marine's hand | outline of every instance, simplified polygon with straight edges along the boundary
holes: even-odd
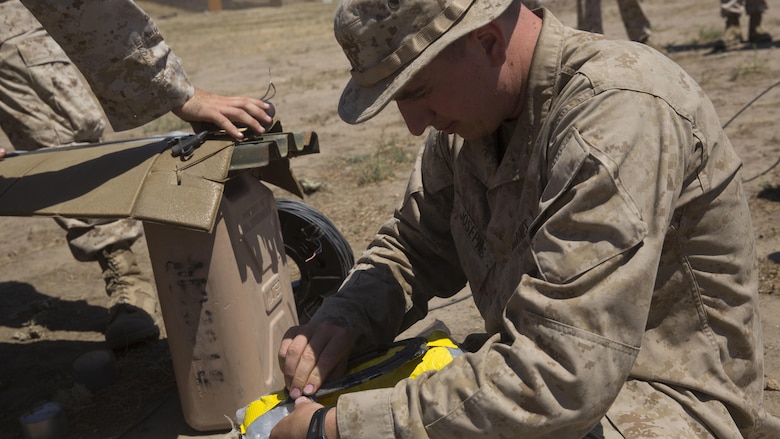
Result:
[[[323,406],[310,400],[305,397],[300,397],[295,400],[295,408],[292,413],[280,420],[272,430],[269,437],[271,439],[305,439],[315,411],[319,408]],[[339,439],[338,430],[336,424],[336,408],[332,408],[328,412],[324,421],[324,425],[326,437],[330,439]]]
[[[6,153],[6,150],[4,148],[0,147],[0,160],[1,160],[5,157]]]
[[[273,119],[267,113],[271,105],[258,99],[236,96],[228,97],[210,93],[196,87],[194,95],[183,105],[172,110],[174,114],[183,120],[192,124],[196,132],[200,131],[197,127],[197,123],[208,122],[213,123],[236,139],[242,139],[244,136],[234,123],[240,123],[254,131],[261,134],[265,132],[263,125],[268,125]]]
[[[318,390],[327,379],[340,377],[345,372],[350,350],[350,338],[347,329],[329,322],[319,322],[293,327],[286,332],[279,349],[279,363],[285,378],[286,385],[292,398],[297,398],[302,395],[311,395]]]

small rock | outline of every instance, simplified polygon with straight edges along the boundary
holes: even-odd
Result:
[[[322,182],[314,179],[306,178],[300,178],[299,182],[305,194],[310,194],[319,190],[322,186]]]

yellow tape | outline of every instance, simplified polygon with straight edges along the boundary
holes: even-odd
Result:
[[[423,356],[416,361],[411,361],[396,369],[360,384],[347,388],[316,401],[327,406],[336,404],[338,397],[342,394],[371,389],[386,388],[393,386],[403,379],[408,377],[414,379],[425,371],[441,369],[453,360],[454,356],[461,352],[458,347],[443,331],[434,331],[427,336],[429,348]],[[283,390],[278,392],[265,395],[248,405],[240,429],[242,434],[246,433],[246,429],[259,417],[266,413],[287,399],[287,392]],[[384,361],[403,350],[403,345],[390,350],[385,354],[362,363],[350,370],[348,374],[355,373]]]
[[[425,371],[434,370],[439,370],[452,361],[453,357],[451,351],[446,347],[433,347],[427,351],[422,360],[408,376],[413,379]]]
[[[259,417],[266,413],[287,399],[287,394],[285,390],[274,393],[268,394],[250,403],[247,407],[240,429],[242,434],[246,434],[246,428]]]

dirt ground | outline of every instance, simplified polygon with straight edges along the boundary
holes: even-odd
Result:
[[[197,86],[216,93],[264,96],[271,80],[277,89],[273,101],[286,131],[317,131],[322,152],[293,159],[292,166],[297,178],[321,186],[304,199],[333,221],[358,255],[402,196],[411,159],[422,139],[410,136],[393,107],[373,120],[357,127],[344,124],[336,113],[337,100],[348,77],[348,65],[332,35],[333,3],[286,2],[280,7],[257,1],[224,1],[222,12],[206,12],[206,0],[147,0],[137,2],[155,19]],[[75,356],[102,347],[107,300],[97,263],[77,263],[70,255],[62,231],[48,218],[0,217],[0,438],[20,438],[19,415],[42,400],[61,402],[70,425],[66,438],[167,437],[197,436],[198,432],[163,433],[148,427],[141,436],[130,434],[177,396],[165,332],[158,341],[116,354],[119,376],[114,384],[91,393],[74,384],[71,368]],[[646,0],[657,42],[699,82],[714,102],[733,144],[743,159],[745,185],[752,211],[761,268],[761,310],[765,334],[766,402],[771,412],[780,416],[780,266],[780,170],[777,166],[780,159],[780,87],[770,89],[780,77],[780,5],[774,4],[763,22],[775,34],[775,42],[759,47],[746,46],[727,53],[713,53],[712,45],[724,25],[712,0]],[[454,299],[435,303],[423,326],[436,318],[446,323],[458,340],[481,327],[465,291]],[[145,137],[188,128],[171,115],[140,128],[124,133],[108,133],[107,140]],[[614,1],[603,2],[605,33],[616,38],[626,38]],[[546,5],[566,24],[575,25],[574,0],[547,0]],[[151,273],[145,241],[135,244],[144,269]],[[8,142],[0,135],[0,146]]]

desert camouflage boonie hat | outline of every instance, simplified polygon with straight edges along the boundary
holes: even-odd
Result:
[[[432,60],[447,46],[462,36],[494,20],[511,4],[513,0],[341,0],[335,14],[334,29],[336,38],[350,62],[352,77],[343,92],[339,104],[339,114],[345,122],[355,124],[365,121],[376,115],[415,74]]]

